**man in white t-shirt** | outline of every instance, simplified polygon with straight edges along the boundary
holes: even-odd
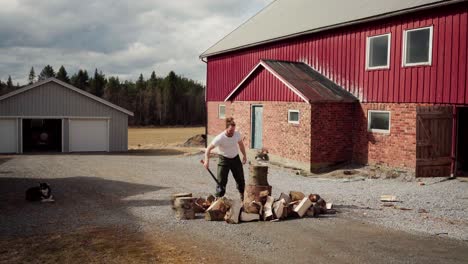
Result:
[[[219,153],[219,157],[217,175],[218,180],[221,186],[218,186],[216,193],[216,197],[223,197],[225,193],[225,189],[227,184],[229,171],[231,171],[235,180],[236,180],[237,188],[240,192],[241,200],[243,200],[243,197],[245,185],[243,166],[246,162],[246,157],[245,148],[242,139],[241,134],[235,130],[235,123],[233,117],[229,118],[226,118],[226,128],[223,132],[216,136],[206,150],[204,167],[208,169],[209,167],[209,158],[212,150],[217,147]],[[243,156],[242,163],[239,155],[239,148],[241,151]]]

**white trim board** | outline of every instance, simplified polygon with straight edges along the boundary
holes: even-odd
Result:
[[[109,102],[103,99],[89,93],[59,80],[55,78],[49,78],[47,79],[14,91],[6,94],[2,96],[0,96],[0,101],[4,100],[11,97],[15,96],[19,94],[30,90],[48,83],[53,82],[71,90],[87,97],[108,106],[114,109],[124,113],[130,116],[131,116],[135,115],[133,113],[123,108]]]
[[[284,84],[297,95],[305,102],[309,104],[310,104],[310,101],[300,92],[291,84],[284,79],[270,67],[262,60],[246,75],[246,76],[224,100],[226,102],[234,95],[251,75],[261,66],[272,74],[279,80]]]

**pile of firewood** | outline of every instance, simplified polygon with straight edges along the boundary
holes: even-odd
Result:
[[[249,222],[258,220],[269,221],[278,221],[282,219],[302,217],[307,216],[312,217],[316,217],[321,214],[332,214],[336,212],[332,207],[332,203],[327,203],[317,194],[311,194],[307,196],[303,192],[292,191],[288,194],[283,193],[277,198],[272,197],[272,188],[268,183],[267,178],[268,170],[267,166],[257,164],[250,167],[250,178],[244,193],[244,201],[229,199],[225,197],[217,199],[211,195],[206,198],[193,198],[191,193],[175,194],[172,198],[172,205],[178,219],[194,219],[196,213],[205,213],[205,220],[214,221],[220,221],[224,220],[229,223]]]
[[[234,224],[241,222],[260,221],[277,221],[289,218],[316,217],[322,214],[332,214],[336,213],[331,203],[327,203],[317,194],[311,194],[307,196],[303,192],[292,191],[288,194],[283,193],[276,199],[264,192],[260,200],[251,202],[251,208],[256,208],[259,210],[255,213],[246,209],[241,201],[224,197],[216,199],[211,195],[206,198],[195,198],[190,194],[177,194],[173,196],[173,209],[176,210],[176,215],[178,219],[195,219],[195,214],[204,214],[205,220],[212,221],[224,221]]]

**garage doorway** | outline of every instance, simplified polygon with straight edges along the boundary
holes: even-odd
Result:
[[[457,121],[458,126],[457,137],[457,163],[456,161],[457,176],[461,176],[468,177],[468,107],[460,107],[457,114],[458,118],[458,123]]]
[[[22,132],[23,151],[24,153],[39,152],[62,152],[62,119],[23,119],[22,124]]]

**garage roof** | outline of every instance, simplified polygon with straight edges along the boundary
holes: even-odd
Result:
[[[125,109],[109,102],[103,99],[73,86],[69,84],[59,80],[55,78],[48,78],[48,79],[34,83],[34,84],[24,87],[1,96],[0,97],[0,102],[6,99],[17,95],[38,87],[47,83],[53,82],[58,84],[61,86],[83,95],[93,100],[97,101],[114,109],[124,113],[130,116],[134,116],[132,112]]]
[[[406,12],[438,5],[442,5],[457,2],[461,2],[461,0],[325,0],[276,0],[204,52],[200,57],[202,58],[248,47],[279,40],[347,25],[357,23],[378,19],[388,16],[393,16]]]
[[[243,85],[249,78],[259,67],[263,67],[276,77],[306,102],[310,103],[333,102],[358,102],[357,98],[347,91],[321,74],[316,71],[306,64],[301,62],[282,61],[274,60],[261,60],[260,62],[238,85],[226,98],[225,101],[229,100],[241,89]]]

